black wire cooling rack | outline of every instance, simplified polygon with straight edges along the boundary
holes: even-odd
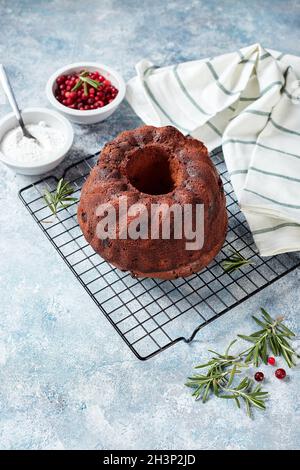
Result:
[[[245,219],[238,206],[223,159],[222,150],[213,151],[211,156],[222,178],[226,194],[229,219],[229,228],[225,244],[216,259],[204,270],[187,278],[180,278],[175,280],[143,279],[132,278],[130,274],[119,271],[103,260],[86,242],[77,223],[76,212],[76,204],[60,210],[54,220],[43,198],[44,190],[54,191],[58,181],[57,177],[50,176],[24,188],[19,192],[19,196],[39,226],[79,281],[135,355],[144,361],[180,341],[190,343],[200,329],[300,265],[300,259],[294,254],[287,254],[262,259],[256,252],[252,237]],[[76,189],[74,196],[79,197],[81,187],[97,159],[98,153],[84,159],[68,167],[62,176]],[[225,273],[220,262],[230,254],[231,249],[237,250],[244,256],[251,259],[252,264],[231,274]],[[44,223],[50,219],[53,223]]]

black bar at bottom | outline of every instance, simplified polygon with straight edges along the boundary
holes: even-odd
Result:
[[[288,450],[289,451],[280,450],[276,451],[268,450],[264,451],[256,450],[226,451],[218,450],[214,451],[196,450],[176,450],[172,451],[156,450],[136,450],[128,451],[112,450],[108,451],[104,450],[95,450],[89,451],[85,450],[39,451],[9,450],[0,452],[0,463],[19,463],[23,465],[28,464],[65,464],[67,469],[70,464],[84,465],[84,468],[106,468],[110,466],[120,466],[127,469],[141,468],[146,466],[150,469],[154,467],[169,465],[174,468],[181,469],[203,468],[205,464],[213,463],[230,464],[235,466],[240,462],[247,465],[260,465],[265,464],[270,465],[271,461],[276,459],[276,464],[281,464],[287,465],[289,458],[294,459],[299,450],[294,451]]]

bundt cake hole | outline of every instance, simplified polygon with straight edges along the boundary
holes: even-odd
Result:
[[[126,170],[128,179],[132,185],[139,191],[151,195],[160,195],[172,192],[181,181],[181,173],[178,161],[174,160],[163,149],[153,146],[148,146],[141,149],[136,150],[131,156],[127,164]]]

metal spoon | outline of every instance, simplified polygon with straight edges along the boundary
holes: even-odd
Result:
[[[19,108],[17,103],[10,83],[4,67],[1,63],[0,66],[0,81],[7,97],[16,117],[21,128],[24,136],[30,139],[34,139],[38,144],[39,142],[26,128]]]

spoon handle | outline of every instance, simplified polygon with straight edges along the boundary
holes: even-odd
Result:
[[[11,106],[19,123],[24,131],[25,127],[21,113],[18,106],[12,89],[7,75],[4,67],[1,63],[0,66],[0,81]]]

